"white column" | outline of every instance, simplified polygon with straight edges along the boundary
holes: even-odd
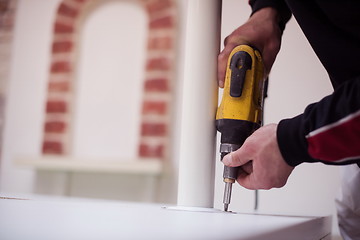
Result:
[[[185,33],[186,35],[185,40],[184,73],[182,89],[181,123],[180,137],[179,164],[178,206],[203,207],[212,208],[214,199],[215,154],[215,143],[216,137],[215,120],[215,116],[217,105],[217,56],[219,52],[220,44],[221,0],[188,0],[186,11],[187,16]]]

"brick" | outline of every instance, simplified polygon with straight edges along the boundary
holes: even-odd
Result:
[[[169,90],[168,81],[166,78],[157,78],[155,79],[149,79],[145,81],[145,91],[150,92],[166,92]]]
[[[166,16],[158,18],[157,18],[150,21],[149,25],[150,29],[168,28],[172,28],[174,25],[174,20],[172,16]]]
[[[45,125],[44,129],[46,133],[64,133],[66,129],[66,123],[62,121],[49,121],[51,122],[46,122]]]
[[[54,42],[52,48],[52,52],[55,53],[66,52],[70,52],[73,48],[73,42],[69,41],[64,41],[60,42]]]
[[[58,61],[60,62],[56,62],[52,63],[51,68],[51,72],[54,73],[67,73],[71,71],[71,65],[69,61]]]
[[[65,101],[53,100],[49,100],[46,105],[46,112],[49,113],[66,113],[67,111],[67,103]]]
[[[167,131],[166,125],[163,123],[142,123],[141,130],[141,135],[144,136],[165,136]]]
[[[148,12],[151,14],[155,13],[156,12],[165,10],[173,6],[173,1],[169,0],[158,0],[156,1],[148,1],[147,8]]]
[[[63,144],[61,142],[55,141],[44,141],[43,144],[42,148],[42,152],[45,154],[59,154],[59,155],[64,153]]]
[[[166,102],[156,101],[145,101],[143,104],[143,114],[154,113],[162,115],[166,113],[167,109],[167,105]]]
[[[153,37],[155,38],[150,38],[148,44],[148,49],[163,50],[167,50],[172,48],[173,46],[173,41],[171,37]]]
[[[10,8],[0,14],[0,28],[4,31],[11,31],[13,29],[15,18],[15,13],[14,9],[10,9]]]
[[[77,16],[78,14],[78,10],[73,8],[65,3],[63,3],[65,2],[61,3],[58,10],[58,14],[61,15],[69,17],[73,17],[73,18]]]
[[[164,146],[162,145],[151,146],[146,144],[140,144],[139,149],[139,156],[142,157],[150,157],[163,158],[164,156]]]
[[[69,92],[70,90],[70,82],[65,80],[64,81],[58,82],[49,82],[48,90],[51,92]]]
[[[170,63],[169,59],[163,57],[161,58],[153,58],[148,60],[147,63],[147,70],[169,70],[170,68]]]
[[[74,30],[73,26],[71,26],[61,23],[57,22],[55,23],[54,32],[57,33],[73,33],[74,31]]]
[[[0,1],[0,13],[3,14],[9,10],[10,8],[10,1],[8,0],[4,0]]]

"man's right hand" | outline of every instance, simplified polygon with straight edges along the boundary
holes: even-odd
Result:
[[[227,37],[224,42],[224,48],[218,57],[218,81],[219,87],[223,88],[224,86],[225,76],[227,61],[231,52],[236,46],[244,44],[252,46],[258,49],[262,53],[265,69],[265,77],[269,74],[270,70],[280,49],[282,32],[279,27],[279,18],[276,10],[272,8],[268,7],[259,10],[250,17],[247,22],[238,28]]]
[[[222,161],[226,166],[233,167],[240,167],[237,180],[240,185],[248,189],[264,189],[279,188],[284,186],[294,168],[285,161],[280,151],[277,140],[277,124],[269,124],[260,128],[247,138],[243,145],[237,150],[225,156]]]

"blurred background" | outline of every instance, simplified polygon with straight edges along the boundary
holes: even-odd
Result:
[[[1,144],[0,167],[0,191],[7,193],[39,194],[176,204],[179,134],[182,78],[184,39],[186,15],[186,1],[178,0],[0,0],[0,130]],[[308,104],[319,100],[332,91],[327,75],[295,21],[291,18],[284,33],[282,48],[271,72],[268,96],[265,105],[265,123],[276,123],[280,120],[300,114]],[[333,214],[334,224],[334,239],[338,235],[334,199],[338,191],[341,167],[326,166],[322,164],[302,164],[296,168],[285,187],[268,191],[260,191],[259,211],[280,214],[319,215]],[[247,1],[223,0],[222,40],[249,17],[250,11]],[[233,211],[252,212],[254,207],[254,192],[235,186],[231,206]],[[217,153],[214,208],[222,208],[222,165]]]

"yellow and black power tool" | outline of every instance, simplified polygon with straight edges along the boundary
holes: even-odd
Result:
[[[234,48],[231,53],[227,64],[224,88],[222,99],[217,111],[216,118],[216,125],[217,129],[221,134],[221,142],[220,146],[221,160],[227,154],[236,150],[241,147],[245,140],[249,136],[262,125],[263,104],[265,84],[263,62],[259,51],[247,45],[241,45]],[[239,167],[230,167],[224,166],[223,178],[225,183],[224,197],[223,201],[224,205],[224,211],[227,211],[230,203],[232,189],[232,185],[237,178]]]

